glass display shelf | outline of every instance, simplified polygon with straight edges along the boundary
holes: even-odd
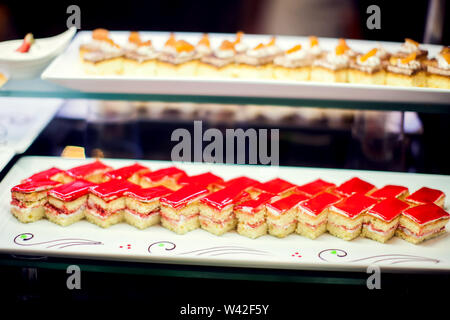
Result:
[[[20,80],[9,80],[4,86],[0,88],[0,96],[7,97],[53,98],[76,99],[115,100],[147,101],[182,102],[205,103],[232,104],[246,105],[245,104],[259,105],[307,107],[335,108],[359,110],[409,111],[432,113],[450,113],[450,101],[442,101],[439,103],[375,101],[336,100],[316,99],[281,98],[242,96],[194,95],[166,94],[145,94],[90,92],[84,92],[64,87],[39,78],[34,79]]]

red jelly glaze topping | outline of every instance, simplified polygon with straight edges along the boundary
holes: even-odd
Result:
[[[182,170],[175,167],[168,167],[144,174],[140,177],[147,179],[151,181],[159,181],[167,177],[170,177],[178,180],[179,179],[184,176],[186,176],[186,173]]]
[[[10,190],[13,192],[27,193],[38,192],[51,189],[61,184],[62,183],[51,180],[32,180],[15,186]]]
[[[152,187],[150,188],[141,188],[140,186],[136,185],[135,186],[131,188],[127,191],[125,193],[126,196],[133,198],[140,201],[149,201],[171,194],[173,191],[163,186]]]
[[[212,184],[222,184],[224,181],[221,177],[217,176],[210,172],[205,173],[192,176],[185,176],[179,179],[178,183],[182,185],[190,185],[192,184],[204,186],[208,186]]]
[[[258,184],[255,188],[262,191],[274,194],[278,194],[286,191],[295,187],[297,186],[285,180],[278,178],[276,178],[271,180],[264,183]]]
[[[138,163],[135,163],[135,164],[107,172],[105,175],[110,178],[115,179],[128,179],[136,173],[141,171],[148,170],[149,170],[147,167],[143,166]]]
[[[337,192],[344,195],[349,196],[355,193],[360,193],[365,194],[375,188],[375,186],[357,177],[355,177],[345,182],[335,189]]]
[[[300,207],[305,209],[307,211],[317,216],[321,213],[327,208],[332,205],[338,202],[341,198],[335,195],[330,193],[324,192],[325,193],[321,193],[314,197],[301,203]]]
[[[369,214],[386,222],[390,222],[401,214],[403,210],[407,209],[409,206],[408,204],[394,197],[390,197],[378,203],[370,209],[368,211]]]
[[[405,186],[391,185],[387,185],[383,187],[370,194],[370,196],[379,200],[381,200],[389,198],[396,198],[403,194],[403,193],[408,191],[408,188],[404,187]]]
[[[233,208],[236,210],[242,210],[249,213],[255,213],[261,210],[262,205],[263,206],[276,196],[272,193],[268,193],[264,192],[264,193],[259,194],[256,198],[245,201],[241,203],[240,203]]]
[[[418,224],[423,225],[441,219],[449,219],[450,215],[443,209],[437,205],[431,203],[427,203],[429,204],[425,204],[411,207],[403,211],[403,215],[409,218]]]
[[[258,181],[244,176],[239,177],[235,178],[229,180],[224,183],[224,186],[227,187],[234,185],[240,185],[242,188],[242,190],[246,189],[249,187],[255,186],[260,184]]]
[[[351,219],[355,218],[361,214],[364,210],[368,209],[372,206],[377,203],[376,199],[366,196],[361,193],[356,193],[351,196],[342,200],[333,206],[335,208],[344,213],[347,217]]]
[[[248,193],[243,190],[250,185],[238,183],[233,183],[231,185],[213,193],[200,200],[202,203],[220,211],[230,204],[235,204],[243,199],[248,196]]]
[[[126,180],[121,180],[113,179],[108,181],[94,186],[90,188],[90,192],[102,199],[106,201],[110,201],[114,200],[123,196],[125,192],[133,188],[136,185],[131,183]]]
[[[23,180],[23,182],[41,180],[51,180],[51,178],[60,173],[65,171],[55,167],[52,167],[52,168],[42,171],[31,176],[26,179]]]
[[[89,188],[96,184],[83,180],[76,180],[69,183],[64,184],[53,189],[48,192],[48,195],[63,201],[72,201],[80,197],[85,195],[89,192]]]
[[[335,187],[335,184],[327,182],[321,179],[316,180],[298,187],[297,188],[296,190],[305,194],[308,196],[312,197],[320,193]]]
[[[293,194],[289,196],[281,199],[273,203],[271,203],[267,204],[267,207],[272,209],[280,213],[281,214],[291,209],[296,206],[303,201],[304,201],[310,198],[303,194]]]
[[[407,197],[406,196],[405,200],[421,204],[429,203],[433,203],[445,194],[441,191],[436,189],[432,189],[427,187],[423,187],[418,190]]]
[[[83,165],[72,168],[66,171],[70,176],[77,178],[84,178],[92,174],[97,171],[102,170],[109,170],[113,169],[111,167],[106,165],[97,159],[96,161]]]
[[[165,196],[160,199],[160,203],[170,206],[175,209],[179,208],[200,197],[208,194],[210,192],[204,186],[198,185],[188,185],[178,190],[167,196]]]

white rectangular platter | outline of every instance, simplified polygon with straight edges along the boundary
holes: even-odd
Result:
[[[8,147],[0,146],[0,173],[3,169],[13,157],[15,154],[14,150]]]
[[[375,85],[364,85],[344,83],[327,83],[248,79],[214,79],[194,77],[187,78],[139,77],[133,77],[121,75],[113,76],[96,76],[84,74],[79,55],[79,45],[91,40],[91,32],[84,31],[78,33],[66,51],[54,60],[42,74],[41,78],[63,86],[85,92],[112,93],[211,96],[246,97],[297,99],[310,99],[378,102],[430,103],[447,104],[450,100],[450,90],[428,88],[398,87]],[[348,40],[348,45],[358,51],[365,52],[381,43],[388,51],[396,52],[401,43],[367,41],[359,40]],[[169,36],[169,32],[141,32],[142,39],[151,39],[156,48],[161,48]],[[280,47],[287,49],[298,43],[307,43],[307,37],[278,36],[277,43]],[[267,35],[246,35],[245,40],[251,47],[260,42],[268,42],[271,36]],[[235,34],[212,34],[210,36],[212,47],[216,46],[224,39],[234,40]],[[184,39],[195,44],[201,37],[201,33],[176,33],[177,38]],[[111,32],[111,36],[117,43],[122,44],[126,43],[129,32],[117,31]],[[330,50],[337,44],[337,39],[327,38],[320,38],[320,44],[323,49]],[[430,51],[430,56],[437,54],[442,46],[430,45],[423,46]]]
[[[296,234],[280,239],[267,235],[254,240],[246,238],[232,231],[222,236],[215,236],[201,229],[196,230],[184,235],[178,235],[160,226],[153,226],[144,230],[139,230],[132,226],[122,223],[103,229],[84,220],[67,227],[62,227],[46,220],[42,220],[29,224],[22,224],[9,212],[10,189],[22,179],[55,165],[63,170],[90,161],[46,157],[23,157],[15,165],[0,184],[0,252],[18,254],[123,261],[214,266],[233,266],[253,268],[260,268],[335,271],[360,271],[376,263],[383,270],[402,272],[450,271],[450,236],[446,234],[418,245],[414,245],[395,237],[385,245],[362,237],[349,242],[324,234],[315,240],[311,240]],[[227,179],[243,175],[264,181],[277,176],[298,184],[303,184],[319,177],[338,184],[354,176],[358,176],[380,187],[386,184],[403,183],[413,191],[424,185],[443,190],[446,194],[450,194],[450,176],[385,172],[287,167],[274,168],[261,166],[204,164],[176,164],[181,168],[186,170],[189,175],[210,171]],[[134,163],[132,160],[105,159],[104,162],[116,168]],[[139,161],[153,169],[165,167],[175,164],[171,162],[153,161]]]

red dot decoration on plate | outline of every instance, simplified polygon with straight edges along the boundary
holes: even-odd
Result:
[[[126,246],[121,246],[123,245],[119,246],[119,248],[125,248],[126,247],[127,249],[131,249],[131,244],[127,244]]]
[[[291,255],[292,257],[296,257],[301,258],[302,257],[299,252],[296,252]]]

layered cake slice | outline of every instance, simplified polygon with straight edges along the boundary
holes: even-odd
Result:
[[[409,194],[409,191],[407,187],[396,185],[387,185],[383,187],[372,192],[368,194],[369,196],[378,200],[382,200],[390,198],[396,198],[402,200],[406,198]]]
[[[178,183],[178,180],[187,175],[183,170],[173,167],[169,167],[154,171],[143,174],[140,179],[140,185],[144,188],[154,187],[160,185],[162,185],[170,189],[175,190],[179,189],[181,187]]]
[[[427,86],[433,88],[450,89],[450,47],[444,47],[440,52],[440,53],[436,55],[436,58],[432,60],[427,63]]]
[[[95,183],[99,183],[104,182],[105,178],[104,179],[104,174],[109,171],[113,170],[113,168],[109,166],[98,160],[84,165],[78,166],[65,171],[67,174],[74,179],[81,179],[89,181]]]
[[[312,65],[311,74],[310,80],[320,82],[347,82],[349,65],[351,58],[346,52],[351,49],[344,43],[339,43],[334,50],[326,54],[322,57],[314,61]]]
[[[411,207],[407,209],[402,213],[398,227],[395,234],[399,237],[414,244],[417,244],[429,239],[436,237],[445,233],[446,231],[446,224],[448,223],[450,216],[447,212],[440,207],[432,203],[426,204]]]
[[[81,220],[85,217],[85,212],[89,190],[89,189],[96,184],[83,180],[76,180],[57,187],[48,191],[48,201],[45,205],[45,214],[47,219],[62,226],[67,226]]]
[[[409,203],[413,205],[418,205],[430,203],[433,203],[443,208],[444,207],[445,199],[445,193],[440,190],[430,188],[426,187],[421,188],[405,198],[405,200]]]
[[[291,233],[295,231],[297,223],[297,209],[299,204],[303,201],[307,200],[308,198],[306,195],[294,193],[287,197],[281,199],[272,203],[268,203],[266,206],[267,212],[267,221],[269,234],[281,238],[285,237]]]
[[[212,193],[200,200],[200,217],[199,217],[201,228],[215,235],[221,235],[230,230],[234,229],[237,223],[237,219],[233,211],[234,206],[249,198],[249,194],[244,191],[246,186],[238,183],[235,183],[231,185],[213,193]]]
[[[199,201],[209,193],[209,190],[203,186],[199,185],[188,185],[178,190],[167,196],[165,196],[160,199],[161,211],[161,222],[162,226],[178,234],[184,234],[195,229],[199,228]]]
[[[185,40],[176,40],[174,35],[172,34],[166,42],[160,54],[156,72],[157,76],[168,77],[178,76],[191,77],[196,75],[198,63],[197,53],[194,46]]]
[[[304,48],[299,44],[295,46],[284,52],[284,54],[275,58],[274,61],[274,79],[284,80],[305,81],[310,79],[311,66],[314,58],[309,53],[306,48]]]
[[[129,36],[127,45],[124,48],[123,70],[123,74],[127,75],[136,76],[154,76],[156,73],[157,58],[159,54],[155,49],[152,44],[151,40],[142,41],[140,36],[138,32],[131,32]]]
[[[90,191],[88,198],[87,209],[85,212],[86,219],[90,222],[95,224],[101,227],[106,228],[123,221],[123,212],[126,206],[124,193],[136,186],[135,185],[125,180],[117,180],[113,179],[92,187],[88,190]]]
[[[403,211],[409,207],[408,204],[394,197],[384,199],[368,210],[364,220],[361,236],[375,240],[384,243],[393,237],[397,228],[400,216]]]
[[[130,181],[131,182],[135,184],[139,184],[140,182],[140,175],[144,174],[150,171],[150,169],[149,168],[139,164],[140,163],[135,163],[135,164],[106,172],[105,174],[105,178],[106,180],[115,179],[121,180],[121,179]]]
[[[18,220],[24,223],[34,222],[44,217],[44,207],[47,202],[47,192],[53,188],[60,185],[61,183],[51,180],[33,180],[14,186],[11,190],[11,212]]]
[[[132,225],[139,229],[144,229],[148,227],[160,223],[160,198],[171,194],[173,191],[163,186],[159,186],[151,188],[142,188],[138,186],[134,186],[125,192],[126,199],[125,200],[126,207],[124,211],[124,220],[131,225]]]
[[[331,191],[337,186],[333,183],[332,183],[325,181],[321,179],[317,179],[313,181],[297,187],[295,192],[299,192],[304,194],[309,197],[313,197],[323,192]]]
[[[401,45],[399,51],[394,55],[405,58],[413,53],[414,53],[419,61],[422,61],[426,59],[428,54],[428,51],[422,48],[421,48],[419,43],[411,39],[407,38],[405,38],[405,42]]]
[[[22,183],[31,181],[46,180],[51,180],[56,181],[62,183],[67,183],[73,181],[73,178],[66,174],[67,173],[63,170],[55,167],[52,167],[52,168],[39,172],[23,180],[22,179]]]
[[[284,197],[289,195],[294,192],[297,186],[285,180],[279,178],[275,178],[266,182],[258,184],[253,187],[253,189],[259,192],[263,192],[270,193],[276,195],[280,197]]]
[[[426,83],[427,79],[424,65],[418,60],[415,53],[411,53],[411,54],[405,57],[399,56],[393,56],[389,59],[389,63],[387,64],[386,85],[411,87],[413,86],[420,87],[424,87],[428,84]]]
[[[296,232],[299,234],[309,238],[314,239],[326,232],[327,228],[328,208],[332,205],[338,202],[342,198],[330,193],[325,192],[319,194],[316,196],[300,203],[298,207],[297,222],[297,227]]]
[[[364,218],[364,213],[377,203],[377,200],[369,197],[361,193],[356,193],[329,207],[328,216],[327,229],[330,234],[345,240],[352,240],[360,235]]]
[[[263,235],[267,234],[266,211],[266,204],[273,200],[275,194],[264,192],[259,194],[256,198],[244,201],[234,207],[234,213],[238,220],[237,228],[237,232],[242,235],[250,238],[254,239]]]
[[[207,188],[212,192],[216,191],[221,188],[222,188],[224,181],[222,178],[210,172],[205,172],[207,173],[204,173],[192,176],[185,176],[181,178],[178,180],[178,184],[182,186],[193,185],[198,185],[203,186]]]
[[[236,53],[235,48],[233,43],[225,39],[218,48],[216,48],[210,53],[202,56],[199,63],[197,71],[197,75],[202,77],[219,78],[230,78],[234,77],[234,72],[235,68],[234,64]]]
[[[375,187],[374,185],[361,179],[357,177],[355,177],[348,180],[346,181],[334,189],[337,193],[343,196],[349,196],[356,193],[366,194],[369,193],[374,192],[376,188]]]
[[[352,83],[361,84],[370,84],[385,85],[385,70],[382,61],[376,54],[379,49],[375,48],[362,55],[358,55],[355,60],[350,60],[350,68],[348,72],[348,82]]]

